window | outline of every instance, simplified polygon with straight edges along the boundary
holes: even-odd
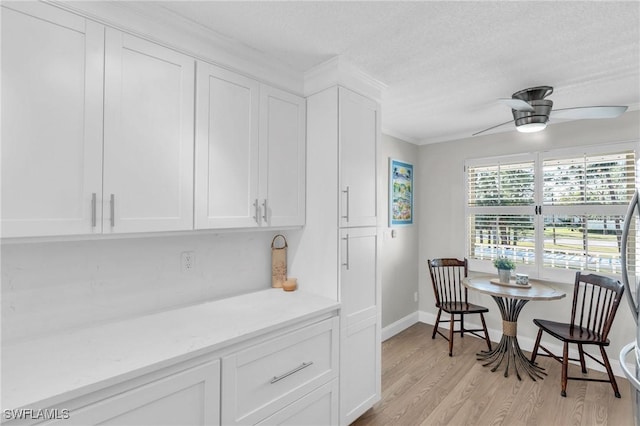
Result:
[[[612,274],[620,274],[620,238],[626,210],[636,187],[635,144],[616,144],[577,150],[562,150],[516,156],[471,160],[466,163],[467,191],[467,256],[474,269],[493,271],[492,260],[499,256],[507,256],[516,262],[519,270],[540,277],[558,276],[557,271],[584,270]]]

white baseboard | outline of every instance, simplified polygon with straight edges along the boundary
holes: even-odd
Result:
[[[618,354],[608,353],[609,359],[614,375],[625,379],[625,377],[619,361]],[[533,338],[518,336],[518,342],[522,350],[530,352],[533,348],[535,344],[535,339]],[[433,325],[435,324],[436,316],[430,312],[418,311],[418,320],[423,323]],[[555,343],[548,343],[551,341],[543,336],[543,345],[552,352],[556,354],[562,354],[562,345]],[[489,337],[492,342],[499,342],[502,336],[502,330],[488,328]],[[587,357],[586,362],[588,368],[597,371],[606,372],[605,368]],[[574,358],[580,357],[574,345],[570,345],[569,357]],[[470,322],[465,318],[465,324],[470,328],[482,328],[481,324]],[[635,366],[627,363],[628,367],[631,371],[635,371]],[[469,336],[477,338],[477,336],[471,335]],[[599,356],[599,350],[597,355]]]
[[[403,331],[419,321],[418,311],[417,311],[404,317],[385,327],[381,331],[381,337],[382,341],[384,341]]]

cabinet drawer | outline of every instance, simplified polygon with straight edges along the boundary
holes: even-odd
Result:
[[[323,384],[338,376],[338,321],[336,317],[303,328],[235,353],[223,359],[222,372],[222,386],[225,390],[222,397],[222,424],[254,424],[272,414]]]
[[[314,425],[321,426],[338,425],[338,386],[337,379],[324,385],[308,394],[259,423],[260,426],[274,425],[285,426],[309,426]]]

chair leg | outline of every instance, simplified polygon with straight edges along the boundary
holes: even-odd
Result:
[[[566,397],[566,390],[568,378],[568,342],[564,342],[563,349],[562,375],[561,382],[561,396]]]
[[[450,320],[449,339],[449,355],[451,358],[452,354],[453,345],[454,331],[454,315],[450,313]]]
[[[538,353],[538,351],[543,331],[542,329],[539,329],[532,353],[530,361],[533,363],[535,360]]]
[[[600,346],[600,350],[611,384],[613,388],[614,392],[616,398],[621,398],[620,392],[619,392],[617,384],[615,377],[612,372],[611,365],[610,365],[608,357],[603,346]]]
[[[464,314],[460,314],[460,335],[462,339],[464,336]]]
[[[432,339],[435,339],[438,327],[440,322],[440,317],[443,309],[439,308],[436,319],[432,335]]]
[[[484,313],[480,313],[480,316],[484,332],[485,336],[485,339],[488,346],[488,350],[490,351],[492,350],[491,345],[490,338],[489,340],[488,332],[483,314]]]
[[[586,366],[584,354],[583,346],[582,344],[578,344],[578,348],[580,359],[581,369],[583,374],[587,374],[588,372]]]

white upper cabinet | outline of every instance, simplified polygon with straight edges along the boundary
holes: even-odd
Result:
[[[377,226],[376,172],[376,146],[378,142],[379,116],[379,108],[377,103],[345,88],[339,87],[339,106],[340,188],[341,193],[340,214],[340,227]]]
[[[17,237],[174,231],[206,229],[302,226],[305,220],[305,99],[220,67],[198,61],[186,54],[103,25],[42,2],[13,2],[2,5],[2,156],[1,161],[2,237]]]
[[[302,226],[305,222],[305,126],[306,112],[305,99],[263,84],[260,88],[260,190],[259,188],[263,224],[274,227],[279,226]]]
[[[2,200],[2,237],[87,234],[101,231],[100,203],[102,182],[102,104],[104,27],[100,25],[44,4],[15,2],[10,6],[18,10],[2,7],[2,158],[1,162]]]
[[[260,83],[252,79],[212,65],[199,62],[197,71],[196,120],[195,223],[196,229],[219,228],[243,228],[264,226],[300,226],[304,224],[305,204],[305,99]]]
[[[104,232],[143,232],[193,229],[193,220],[194,90],[194,59],[164,47],[109,28],[106,35],[104,135],[104,159],[103,226]]]
[[[195,225],[196,229],[217,228],[238,228],[255,227],[259,225],[261,216],[258,194],[258,169],[259,153],[258,142],[259,120],[259,83],[253,80],[221,68],[198,61],[197,75],[196,160],[195,183]]]

